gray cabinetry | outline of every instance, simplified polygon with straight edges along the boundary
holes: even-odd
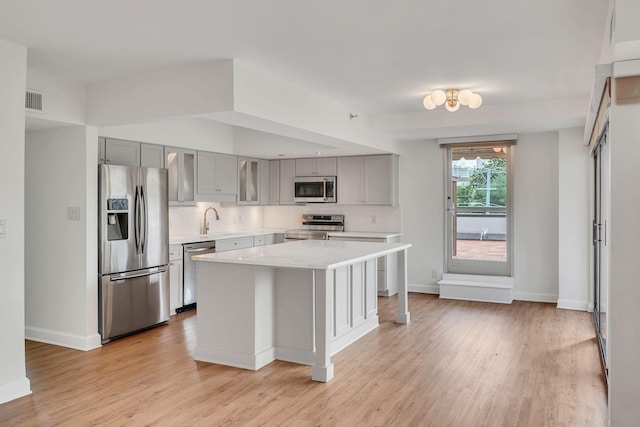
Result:
[[[337,161],[338,192],[338,204],[361,205],[387,205],[396,206],[398,202],[398,157],[394,155],[375,155],[367,156],[340,157]]]
[[[336,176],[337,172],[337,162],[335,157],[328,157],[326,158],[306,158],[296,159],[295,174],[297,176]]]
[[[258,181],[259,185],[259,204],[264,205],[268,205],[272,203],[271,201],[270,184],[271,179],[270,174],[270,160],[259,160],[259,177]]]
[[[295,167],[295,159],[286,159],[280,160],[279,169],[280,169],[279,174],[279,202],[281,205],[294,204],[294,189]]]
[[[259,172],[260,161],[258,159],[254,159],[242,157],[238,157],[238,189],[237,204],[244,205],[258,204],[260,195],[259,186],[260,177]]]
[[[144,167],[155,168],[164,168],[164,147],[160,145],[141,143],[140,146],[140,166]]]
[[[275,205],[280,204],[280,160],[270,160],[269,163],[269,192],[270,204]]]
[[[377,285],[378,295],[383,296],[390,296],[398,293],[398,263],[396,254],[386,255],[377,259]],[[370,242],[378,242],[397,243],[400,241],[399,236],[389,237],[353,237],[330,235],[328,239],[332,240]]]
[[[198,151],[197,157],[198,171],[197,200],[202,201],[236,201],[236,197],[238,190],[238,161],[236,156],[225,154]]]
[[[140,166],[140,143],[112,138],[105,138],[104,163],[109,164],[129,166]]]
[[[195,205],[196,171],[196,151],[170,147],[165,147],[165,163],[168,170],[169,186],[168,185],[169,201],[169,205],[180,206]]]
[[[160,145],[150,144],[113,138],[99,137],[99,155],[100,153],[99,163],[129,166],[140,166],[145,167],[160,168],[164,167],[164,147]]]
[[[183,249],[182,245],[171,245],[169,249],[169,274],[170,286],[169,284],[170,291],[169,295],[170,305],[170,314],[172,315],[176,314],[176,309],[182,307],[183,272]]]

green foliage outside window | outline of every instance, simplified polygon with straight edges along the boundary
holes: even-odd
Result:
[[[458,206],[477,206],[506,207],[507,191],[506,185],[507,179],[507,166],[506,159],[492,158],[486,162],[470,176],[469,183],[462,183],[457,186],[457,202]],[[489,200],[487,205],[487,193],[489,193]],[[488,178],[490,182],[487,184]]]

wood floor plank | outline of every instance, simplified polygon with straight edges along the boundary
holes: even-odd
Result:
[[[380,327],[333,357],[336,378],[327,384],[310,381],[310,367],[277,360],[256,372],[194,361],[196,317],[192,311],[174,316],[167,325],[115,341],[88,353],[35,342],[26,341],[27,373],[34,394],[0,405],[0,426],[106,425],[275,426],[333,425],[338,426],[605,426],[606,392],[590,313],[556,309],[552,304],[517,302],[509,305],[443,300],[431,295],[410,294],[409,302],[412,320],[408,325],[394,324],[396,298],[379,298]]]

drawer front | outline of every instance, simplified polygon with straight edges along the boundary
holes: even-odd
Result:
[[[169,260],[172,261],[182,260],[183,250],[183,246],[181,245],[170,245],[169,250]]]
[[[246,237],[230,239],[216,240],[216,252],[222,252],[232,250],[245,248],[249,248],[254,246],[254,239],[253,236]]]
[[[266,244],[266,236],[264,235],[257,235],[255,236],[254,237],[254,246],[262,246]]]

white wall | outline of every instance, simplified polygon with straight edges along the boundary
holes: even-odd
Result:
[[[592,159],[582,141],[583,129],[579,128],[559,130],[558,162],[558,307],[581,310],[587,310],[592,302],[590,287],[590,251],[591,243],[590,236],[591,232],[590,223],[591,214],[590,201],[590,190],[593,185],[591,180],[590,171]]]
[[[97,146],[97,129],[78,126],[26,133],[26,211],[25,215],[26,273],[25,281],[26,335],[30,339],[83,350],[99,347],[97,299],[97,170],[96,166]],[[80,221],[68,220],[67,210],[70,206],[80,208]]]
[[[99,127],[99,135],[102,136],[136,141],[185,148],[217,152],[230,154],[234,153],[234,135],[232,126],[207,119],[197,118],[188,118],[115,126]]]
[[[87,119],[89,124],[100,126],[145,122],[155,120],[169,119],[219,111],[233,110],[233,64],[231,60],[221,60],[207,63],[167,70],[159,70],[141,75],[131,76],[91,84],[88,88]]]
[[[558,295],[558,132],[531,134],[521,134],[514,150],[514,268],[515,280],[514,299],[556,302]],[[402,208],[402,221],[403,241],[412,243],[413,247],[409,251],[409,270],[408,279],[411,291],[438,292],[437,282],[442,276],[444,261],[444,151],[434,140],[402,142],[400,152],[400,201]]]
[[[557,302],[558,294],[558,132],[521,134],[514,150],[514,206],[513,210],[514,228],[514,274],[515,278],[514,299],[537,301]]]
[[[28,117],[72,124],[86,124],[87,87],[85,83],[62,78],[54,76],[32,69],[28,69],[27,76],[27,89],[34,90],[43,93],[43,112],[27,112]]]
[[[444,259],[444,150],[439,147],[435,140],[403,142],[400,148],[400,164],[399,168],[400,180],[400,204],[402,208],[402,241],[413,244],[408,251],[408,279],[410,290],[437,293],[438,289],[436,282],[442,278]]]
[[[640,169],[637,164],[640,154],[640,104],[633,105],[612,105],[610,116],[611,196],[611,217],[609,246],[610,250],[609,327],[609,405],[611,426],[637,426],[640,419],[640,371],[639,367],[640,355],[640,286],[638,278],[638,243],[640,239],[640,196],[637,191],[640,180]]]
[[[0,339],[2,346],[0,353],[0,404],[30,393],[30,382],[26,376],[24,338],[24,203],[24,133],[25,121],[24,112],[27,52],[26,48],[0,40],[0,201],[0,220],[5,221],[5,237],[0,237],[0,289],[2,293],[0,300],[0,311],[2,318],[0,325]]]

